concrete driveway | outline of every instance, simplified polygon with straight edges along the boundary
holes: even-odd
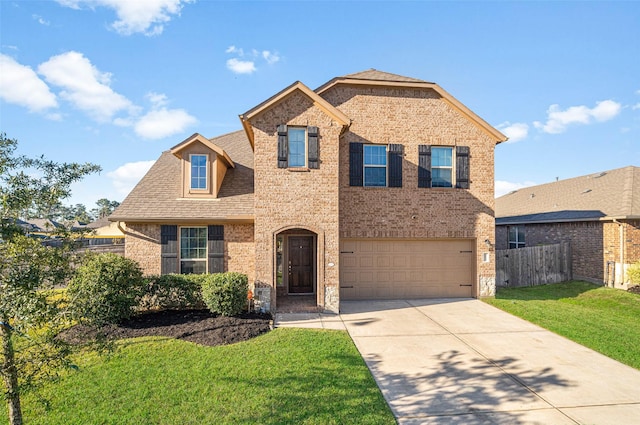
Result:
[[[341,318],[372,373],[400,424],[640,424],[640,372],[477,300],[437,300],[341,302]]]

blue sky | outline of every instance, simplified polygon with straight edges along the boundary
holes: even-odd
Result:
[[[160,153],[197,131],[209,138],[242,128],[238,116],[298,79],[313,89],[334,77],[372,68],[435,82],[512,139],[496,147],[496,195],[521,187],[632,165],[640,166],[640,2],[506,2],[331,2],[327,1],[277,2],[154,0],[137,1],[103,0],[0,1],[0,131],[19,140],[19,152],[32,156],[43,155],[57,161],[90,162],[102,165],[103,171],[74,186],[74,194],[66,203],[83,203],[92,208],[99,197],[121,201]]]

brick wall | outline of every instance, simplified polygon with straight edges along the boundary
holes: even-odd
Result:
[[[425,89],[349,86],[339,85],[323,93],[323,97],[352,119],[351,128],[340,138],[340,237],[377,238],[471,238],[476,240],[476,270],[478,277],[475,292],[479,296],[494,295],[495,263],[492,254],[488,263],[482,263],[482,253],[492,251],[484,241],[494,242],[494,157],[495,141],[484,131],[439,97],[435,90]],[[349,142],[381,144],[402,144],[404,148],[403,173],[403,188],[349,187]],[[418,148],[420,144],[429,145],[454,146],[470,146],[470,189],[418,188]]]
[[[160,224],[150,224],[127,223],[127,232],[125,240],[125,256],[138,262],[145,274],[161,274],[161,266]],[[225,240],[225,270],[239,272],[247,274],[251,283],[255,275],[255,248],[253,234],[253,224],[228,224],[224,226]]]
[[[252,119],[255,137],[254,162],[255,190],[254,198],[255,218],[255,253],[256,285],[274,287],[274,239],[276,234],[290,228],[297,228],[309,230],[317,234],[318,247],[317,264],[317,302],[327,310],[338,311],[337,293],[339,281],[337,265],[339,254],[338,219],[338,140],[341,127],[305,96],[297,92]],[[296,171],[289,169],[277,168],[277,136],[276,127],[281,124],[306,127],[310,125],[319,127],[319,138],[320,164],[319,169]],[[276,291],[271,291],[272,309],[276,301]]]

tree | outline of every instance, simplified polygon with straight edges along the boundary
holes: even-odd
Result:
[[[34,210],[47,211],[69,196],[71,184],[80,180],[86,175],[100,170],[98,166],[92,164],[56,163],[41,157],[32,159],[16,155],[17,141],[6,137],[5,133],[0,133],[0,362],[0,374],[4,383],[10,423],[14,425],[20,425],[22,421],[20,398],[22,392],[38,384],[45,378],[53,376],[64,366],[69,364],[69,351],[66,345],[54,338],[67,319],[61,301],[46,290],[65,283],[71,275],[72,248],[68,230],[64,228],[57,230],[64,241],[61,246],[49,247],[25,235],[25,229],[19,225],[19,219]]]
[[[99,219],[110,215],[120,204],[119,202],[115,201],[111,201],[106,198],[100,198],[96,203],[96,208],[92,209],[91,213],[94,219]]]

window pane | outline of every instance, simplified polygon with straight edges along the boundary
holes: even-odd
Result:
[[[432,150],[432,167],[452,167],[452,149],[454,148],[448,147],[433,147]]]
[[[207,189],[207,174],[206,159],[206,155],[191,155],[191,189]]]
[[[386,166],[387,160],[386,146],[364,145],[364,165],[381,165]]]
[[[452,187],[452,170],[448,169],[432,168],[432,187]]]
[[[365,167],[364,172],[364,186],[382,186],[382,187],[386,186],[386,167]]]
[[[304,167],[306,164],[306,130],[299,128],[290,128],[288,131],[288,144],[289,150],[288,167]]]
[[[181,268],[181,274],[202,274],[206,273],[207,261],[201,261],[183,260],[180,262]]]
[[[206,259],[207,253],[207,229],[203,227],[196,227],[192,228],[184,227],[180,229],[180,256],[181,260],[194,259]]]

